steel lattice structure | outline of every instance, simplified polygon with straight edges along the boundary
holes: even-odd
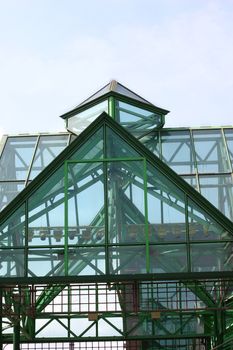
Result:
[[[85,349],[196,349],[232,349],[233,282],[232,278],[233,256],[232,199],[233,127],[193,129],[163,129],[167,111],[152,104],[114,80],[102,89],[71,111],[62,116],[66,121],[67,132],[53,135],[44,134],[4,137],[1,144],[0,172],[0,230],[1,346],[12,343],[15,349]]]

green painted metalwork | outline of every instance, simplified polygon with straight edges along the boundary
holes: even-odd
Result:
[[[202,344],[209,350],[211,346],[227,348],[232,340],[231,329],[233,312],[232,291],[232,239],[233,235],[232,222],[227,218],[169,167],[177,169],[193,183],[192,177],[196,176],[201,192],[204,188],[205,167],[223,176],[232,172],[231,156],[231,138],[227,133],[211,130],[206,140],[204,131],[194,131],[194,138],[189,131],[155,131],[151,129],[158,113],[161,119],[156,127],[161,127],[166,112],[127,92],[120,85],[109,91],[105,89],[66,115],[68,119],[106,101],[111,118],[105,113],[96,119],[21,192],[0,214],[2,277],[0,283],[2,287],[1,306],[2,331],[1,344],[14,342],[16,349],[20,343],[71,342],[121,342],[128,350],[177,348],[184,349],[201,349]],[[221,211],[226,213],[225,197],[229,203],[231,197],[225,188],[223,193],[219,187],[219,197],[223,204]],[[33,169],[39,144],[38,138],[29,167]],[[205,152],[199,147],[207,142]],[[187,150],[189,159],[182,158]],[[158,142],[155,148],[155,137]],[[133,136],[140,137],[140,141]]]

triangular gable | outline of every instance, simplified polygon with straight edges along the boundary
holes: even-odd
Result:
[[[17,277],[60,276],[129,275],[155,273],[215,272],[223,270],[227,271],[231,270],[231,253],[229,249],[233,234],[232,223],[221,213],[151,152],[104,112],[39,175],[0,213],[3,264],[2,277]],[[10,270],[8,256],[12,256]],[[25,252],[29,256],[24,259]]]

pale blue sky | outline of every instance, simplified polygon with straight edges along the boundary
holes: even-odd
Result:
[[[233,125],[233,0],[53,0],[0,0],[0,88],[1,104],[0,133],[14,134],[16,133],[64,130],[63,122],[59,116],[73,107],[114,78],[155,104],[170,110],[167,126]]]

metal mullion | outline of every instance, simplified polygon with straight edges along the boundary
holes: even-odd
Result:
[[[146,248],[146,272],[149,273],[150,271],[150,255],[149,236],[149,232],[148,213],[148,205],[147,186],[147,169],[146,165],[147,165],[146,159],[144,159],[143,164],[143,173],[144,191],[144,207],[145,225],[145,230]]]
[[[108,176],[107,171],[108,163],[104,161],[103,166],[104,184],[104,213],[105,221],[104,219],[105,225],[105,270],[106,275],[109,275],[110,273],[109,264],[110,266],[109,255],[109,251],[108,247],[109,239],[109,226],[108,207]]]
[[[194,130],[190,129],[190,143],[192,151],[193,158],[194,164],[194,166],[196,178],[197,189],[199,193],[200,193],[200,191],[199,176],[198,169],[196,155],[194,140],[193,135],[193,131]]]
[[[187,256],[187,260],[188,272],[191,272],[191,256],[190,245],[189,228],[189,222],[188,205],[188,197],[186,193],[185,194],[185,217],[186,235],[186,242]]]
[[[232,174],[233,172],[233,168],[230,156],[228,147],[226,138],[223,128],[221,128],[222,135],[225,148],[227,156],[228,163],[230,166],[230,170]]]
[[[41,135],[38,135],[37,138],[37,140],[34,147],[35,147],[34,150],[31,161],[28,168],[27,176],[25,180],[25,186],[27,185],[29,180],[32,168],[32,167],[35,157],[37,150]]]
[[[64,208],[64,231],[65,237],[64,256],[64,270],[65,276],[68,276],[68,165],[67,161],[65,161],[64,166]]]

